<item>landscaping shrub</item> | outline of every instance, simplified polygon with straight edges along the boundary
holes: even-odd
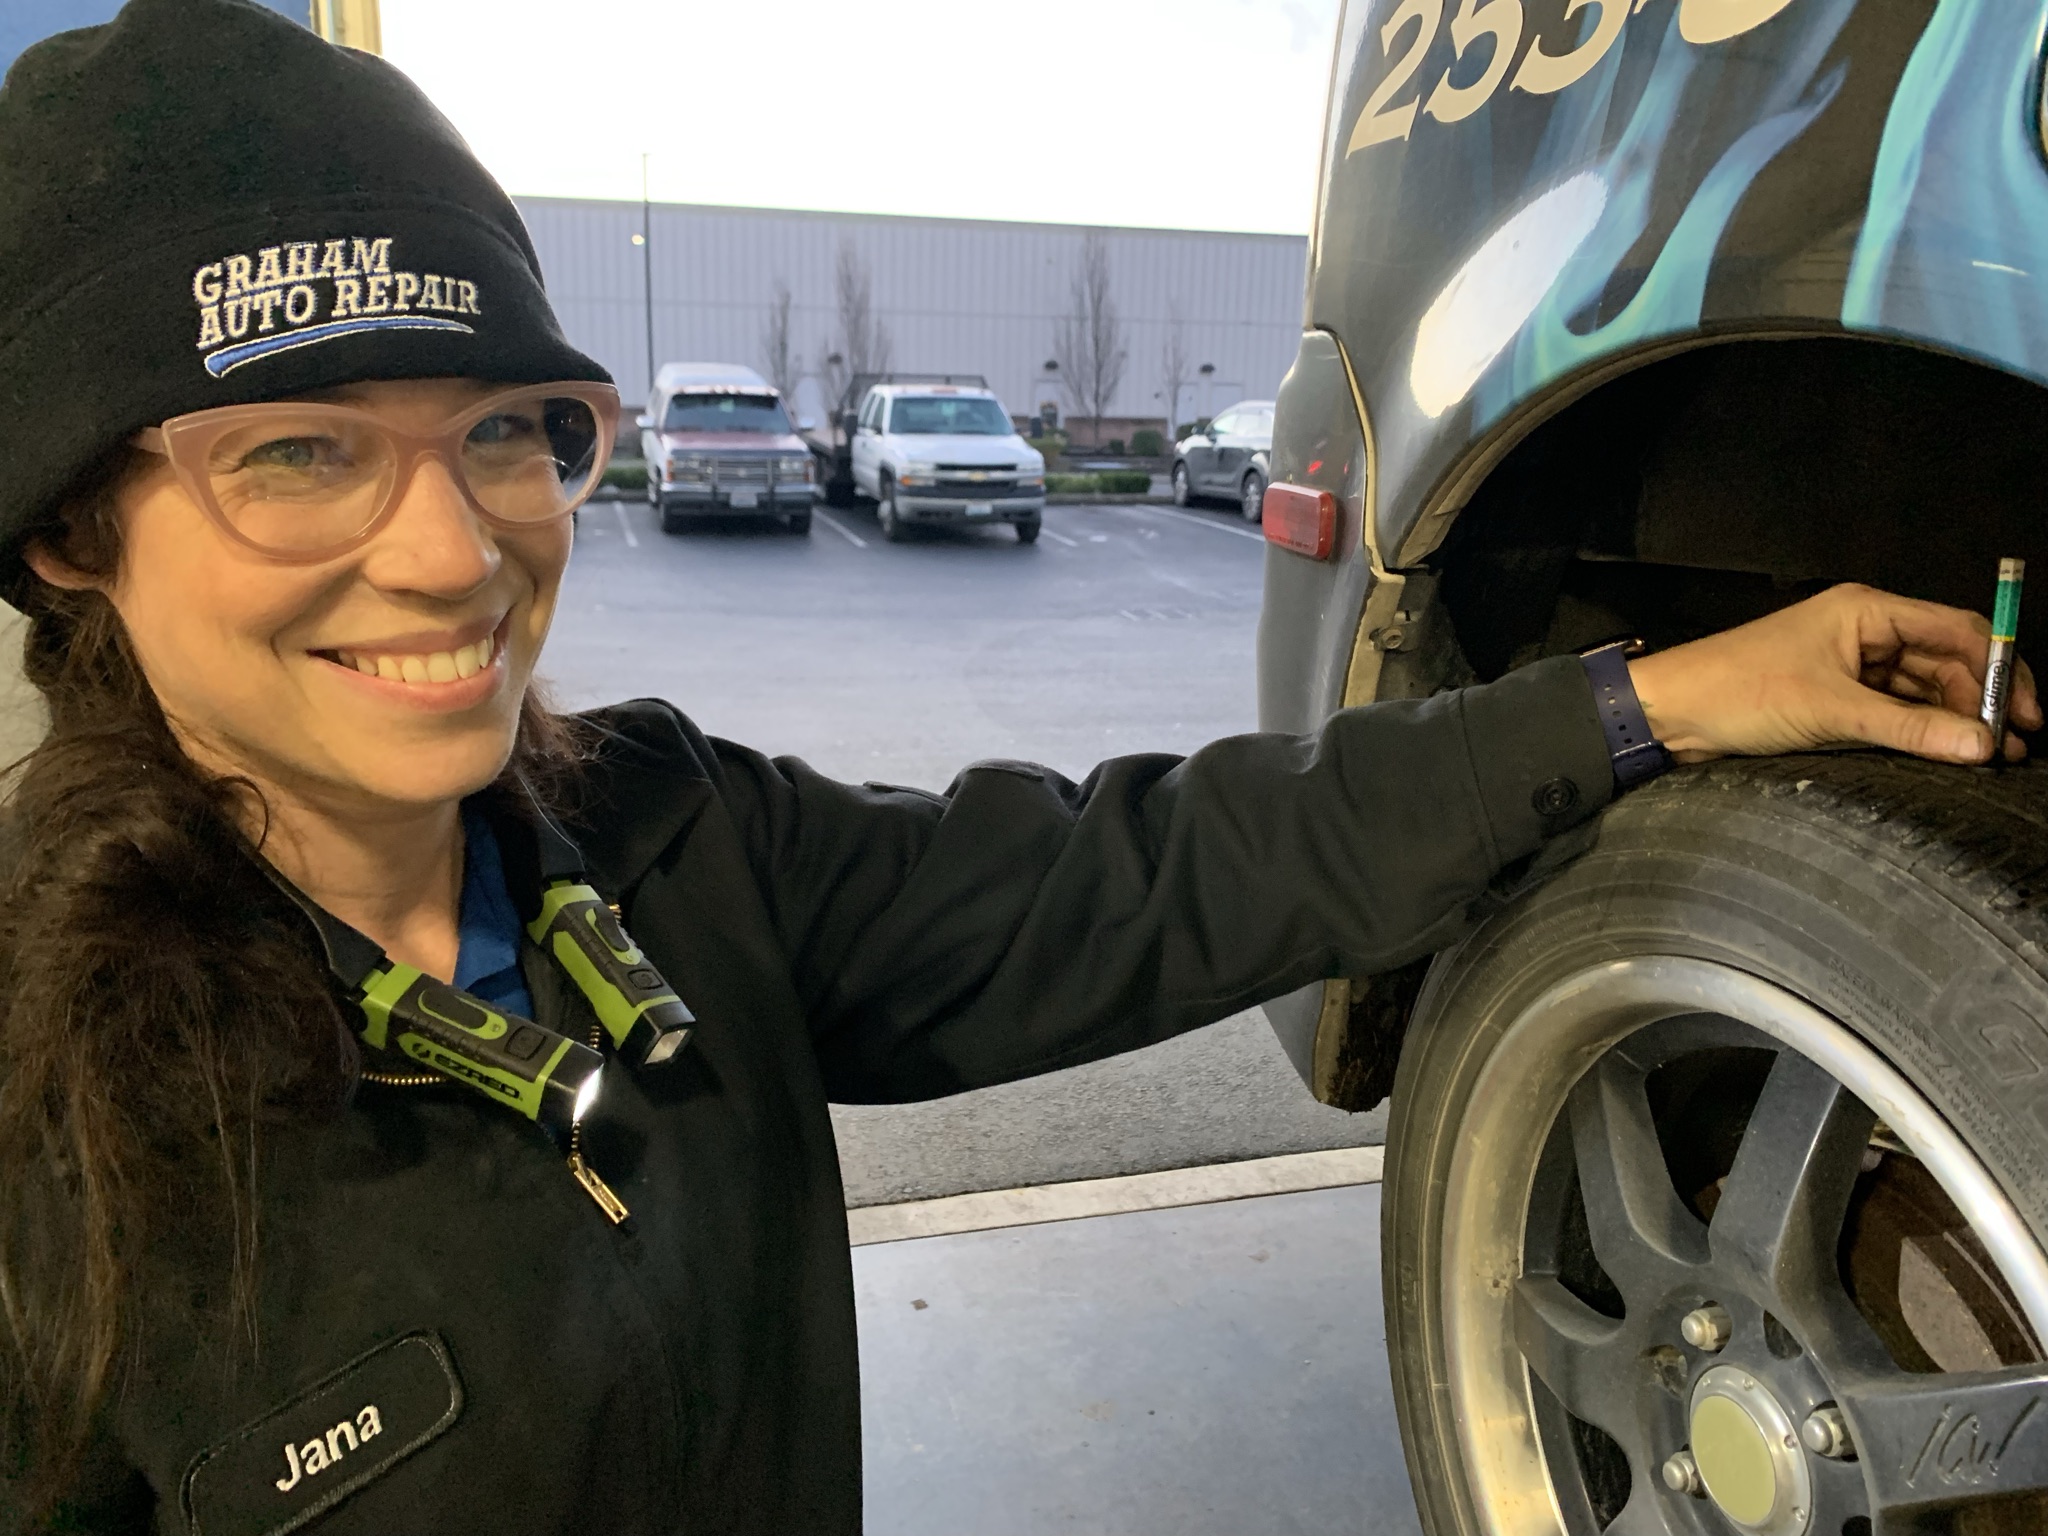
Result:
[[[1099,473],[1096,478],[1100,483],[1099,488],[1103,493],[1122,494],[1142,494],[1150,490],[1151,477],[1148,472],[1140,470],[1116,470]]]
[[[1124,438],[1112,438],[1105,445],[1105,449],[1108,454],[1118,457],[1124,456],[1126,450]]]
[[[1164,451],[1164,444],[1160,433],[1156,429],[1144,428],[1136,431],[1131,438],[1130,450],[1133,455],[1140,457],[1160,457]]]
[[[1094,474],[1049,474],[1046,478],[1046,487],[1048,494],[1092,494],[1101,491],[1100,477]]]
[[[647,467],[644,461],[630,460],[625,462],[616,461],[609,463],[604,471],[603,485],[631,492],[645,492],[647,485]]]

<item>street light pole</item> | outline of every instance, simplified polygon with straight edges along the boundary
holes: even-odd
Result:
[[[651,403],[657,368],[654,335],[654,315],[652,297],[651,203],[649,193],[649,153],[643,151],[643,219],[642,224],[643,280],[648,393],[647,399]]]

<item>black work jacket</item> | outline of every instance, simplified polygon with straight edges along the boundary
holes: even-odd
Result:
[[[1163,1039],[1325,977],[1374,973],[1443,946],[1499,873],[1607,801],[1610,763],[1582,667],[1566,657],[1463,692],[1340,712],[1318,737],[1241,736],[1181,758],[1143,755],[1104,763],[1082,785],[1020,763],[974,765],[944,794],[831,782],[802,765],[705,738],[669,705],[643,701],[598,713],[612,733],[578,837],[597,885],[700,1020],[689,1048],[668,1067],[631,1074],[615,1064],[586,1131],[589,1159],[634,1212],[632,1232],[610,1226],[543,1131],[471,1093],[364,1085],[339,1119],[270,1133],[264,1166],[259,1347],[229,1374],[190,1323],[177,1284],[159,1286],[80,1503],[90,1526],[242,1536],[298,1528],[341,1533],[848,1533],[861,1527],[861,1452],[850,1252],[827,1104],[914,1101],[1069,1066]],[[588,1007],[545,962],[527,966],[542,1022],[580,1034]]]

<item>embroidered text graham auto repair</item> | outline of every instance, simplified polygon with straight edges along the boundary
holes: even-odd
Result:
[[[208,372],[218,377],[259,358],[352,334],[383,329],[420,329],[475,333],[472,325],[447,316],[481,316],[478,284],[454,276],[392,269],[392,238],[353,238],[278,244],[203,265],[193,274],[192,294],[199,311],[198,348]]]

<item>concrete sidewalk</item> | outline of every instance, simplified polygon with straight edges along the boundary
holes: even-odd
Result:
[[[1356,1532],[1400,1536],[1417,1531],[1389,1393],[1378,1274],[1378,1185],[1354,1185],[866,1244],[854,1249],[864,1391],[867,1530],[874,1536],[1251,1536],[1329,1536]]]

